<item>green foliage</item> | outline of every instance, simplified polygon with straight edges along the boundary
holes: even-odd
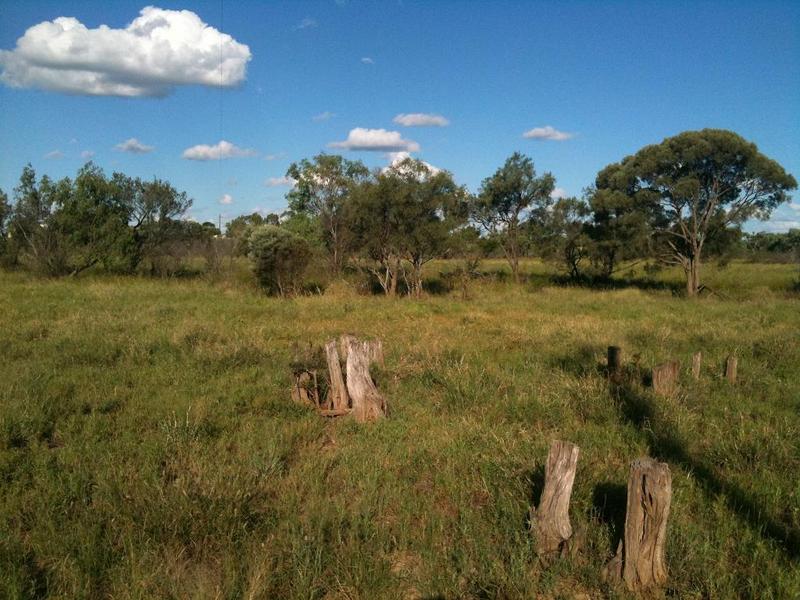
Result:
[[[302,277],[311,257],[311,249],[308,243],[302,238],[281,227],[270,225],[263,225],[254,229],[250,237],[250,246],[249,255],[253,263],[254,272],[261,287],[269,293],[284,295],[296,293],[299,289]]]
[[[789,199],[788,191],[797,188],[797,181],[775,161],[761,154],[755,145],[730,131],[709,129],[690,131],[666,139],[660,144],[648,146],[617,164],[609,165],[598,174],[596,187],[603,203],[616,207],[621,205],[623,195],[633,203],[631,209],[644,217],[653,236],[657,256],[665,262],[681,266],[687,274],[687,294],[694,295],[700,289],[699,268],[704,248],[714,242],[719,252],[723,243],[736,238],[727,231],[751,218],[766,219],[776,207]]]
[[[297,163],[292,163],[287,171],[287,175],[297,183],[287,195],[290,214],[299,213],[306,214],[319,220],[323,242],[329,254],[332,268],[335,274],[341,273],[352,245],[352,236],[345,219],[348,204],[353,188],[368,177],[369,171],[361,161],[350,161],[338,155],[320,154],[311,160],[305,159]]]
[[[385,292],[394,294],[402,259],[410,265],[410,292],[417,296],[422,294],[422,267],[426,263],[445,254],[453,231],[465,222],[467,211],[465,190],[455,184],[451,174],[445,171],[433,171],[420,160],[406,159],[376,174],[373,181],[363,183],[354,195],[350,215],[351,227],[358,243],[368,258],[379,265],[375,271]]]
[[[494,174],[483,181],[479,194],[472,202],[471,217],[491,236],[497,239],[502,247],[510,266],[515,280],[519,281],[519,260],[525,250],[524,244],[523,227],[527,221],[543,221],[546,217],[546,209],[552,202],[551,195],[555,186],[555,179],[551,173],[545,173],[541,176],[537,177],[533,162],[530,158],[516,151]]]
[[[14,194],[15,202],[8,226],[7,263],[19,263],[33,271],[53,276],[69,274],[74,275],[100,264],[110,270],[131,272],[147,259],[153,266],[167,245],[191,236],[205,238],[213,229],[189,226],[177,220],[191,205],[191,200],[167,183],[156,179],[146,182],[117,173],[108,179],[101,169],[90,162],[80,169],[74,181],[66,178],[54,183],[46,175],[39,180],[30,164],[24,168]]]
[[[585,201],[574,198],[559,198],[542,220],[530,223],[530,234],[540,256],[546,260],[553,262],[566,271],[571,279],[578,279],[585,274],[582,265],[591,254],[593,243],[587,232],[587,222],[591,209]]]

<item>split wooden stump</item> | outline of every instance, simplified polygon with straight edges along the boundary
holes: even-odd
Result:
[[[668,396],[674,392],[677,386],[678,377],[680,369],[680,363],[676,359],[657,366],[652,369],[652,374],[651,379],[654,392],[659,395]]]
[[[660,463],[649,457],[643,457],[632,461],[627,491],[627,504],[624,534],[614,557],[603,570],[603,579],[612,583],[623,581],[629,591],[642,591],[666,584],[667,570],[665,558],[666,532],[672,493],[670,469],[666,463]]]
[[[576,472],[579,449],[577,445],[561,441],[553,441],[549,450],[545,471],[545,482],[538,509],[531,508],[531,523],[536,532],[537,552],[541,557],[550,557],[568,552],[573,541],[573,530],[569,517],[569,505]]]
[[[325,353],[329,376],[327,398],[319,411],[321,415],[331,417],[352,414],[358,422],[375,421],[385,416],[387,411],[386,400],[378,390],[369,370],[372,363],[383,363],[383,346],[380,340],[363,341],[348,335],[344,335],[338,340],[331,340],[325,346]]]

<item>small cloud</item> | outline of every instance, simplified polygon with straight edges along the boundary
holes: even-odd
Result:
[[[281,153],[269,154],[265,155],[264,159],[267,161],[271,161],[280,159],[285,157],[287,153],[283,152],[279,152]]]
[[[201,144],[188,148],[182,153],[182,157],[186,159],[200,161],[217,160],[230,158],[255,156],[256,152],[251,149],[241,148],[225,140],[222,140],[215,145],[209,145]]]
[[[787,206],[792,210],[798,212],[800,212],[800,204],[792,202]]]
[[[354,128],[348,133],[348,138],[344,141],[330,143],[329,147],[349,150],[362,151],[397,152],[403,151],[410,152],[419,151],[420,147],[417,142],[404,139],[399,132],[380,129]]]
[[[80,157],[85,160],[91,159],[95,154],[95,152],[90,150],[84,150],[80,153]]]
[[[555,187],[553,191],[551,192],[550,197],[555,200],[556,199],[566,198],[568,196],[566,190],[563,188],[559,187]]]
[[[231,195],[226,193],[218,200],[219,204],[224,205],[229,205],[233,204],[234,200],[232,196]]]
[[[272,177],[266,180],[265,185],[269,187],[276,187],[285,186],[294,187],[297,183],[295,179],[287,176],[283,176],[281,177]]]
[[[573,133],[559,131],[551,126],[548,125],[543,127],[537,127],[523,133],[523,137],[527,139],[545,140],[554,141],[564,141],[574,137]]]
[[[316,122],[320,122],[329,120],[336,115],[328,110],[313,116],[312,120]]]
[[[764,231],[774,233],[785,233],[792,229],[800,229],[800,220],[781,219],[767,221],[762,223],[761,231]]]
[[[375,63],[374,59],[370,57],[363,57],[360,59],[361,63],[365,64],[374,65]]]
[[[318,23],[315,19],[309,18],[304,18],[299,24],[294,27],[295,30],[301,30],[310,28],[314,28],[318,27]]]
[[[78,139],[74,137],[69,140],[70,145],[71,144],[76,144],[78,143]]]
[[[59,150],[54,150],[44,155],[45,160],[46,159],[55,159],[55,160],[64,158],[64,154]]]
[[[115,148],[117,151],[137,154],[142,154],[151,152],[154,150],[154,146],[147,145],[140,142],[135,138],[131,138],[116,145]]]
[[[427,126],[444,127],[450,124],[448,119],[440,115],[424,113],[401,113],[394,117],[393,122],[408,127],[418,127]]]

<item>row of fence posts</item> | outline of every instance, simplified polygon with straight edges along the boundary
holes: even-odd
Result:
[[[624,583],[628,590],[637,592],[664,585],[668,579],[665,555],[667,525],[672,497],[672,481],[669,465],[646,456],[635,459],[631,464],[628,481],[624,533],[614,556],[602,569],[602,580],[611,583]],[[579,455],[579,447],[571,443],[557,440],[551,443],[545,468],[545,481],[538,508],[531,508],[531,525],[536,534],[537,554],[546,560],[556,556],[574,553],[580,543],[570,523],[569,506]],[[676,388],[680,370],[680,361],[672,360],[653,367],[649,375],[654,394],[670,396]],[[621,347],[609,346],[607,352],[607,372],[610,380],[619,382],[624,375]],[[738,360],[731,354],[725,360],[724,377],[731,383],[736,383]],[[692,355],[691,370],[694,380],[700,378],[703,353],[697,352]]]

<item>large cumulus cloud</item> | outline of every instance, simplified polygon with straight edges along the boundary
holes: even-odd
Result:
[[[179,85],[200,85],[220,87],[235,86],[245,80],[247,62],[252,58],[249,47],[203,22],[197,14],[187,10],[177,11],[146,6],[135,20],[122,30],[103,25],[91,30],[73,17],[61,17],[32,26],[19,38],[15,50],[0,50],[0,81],[12,87],[41,89],[71,94],[123,96],[165,96]]]

